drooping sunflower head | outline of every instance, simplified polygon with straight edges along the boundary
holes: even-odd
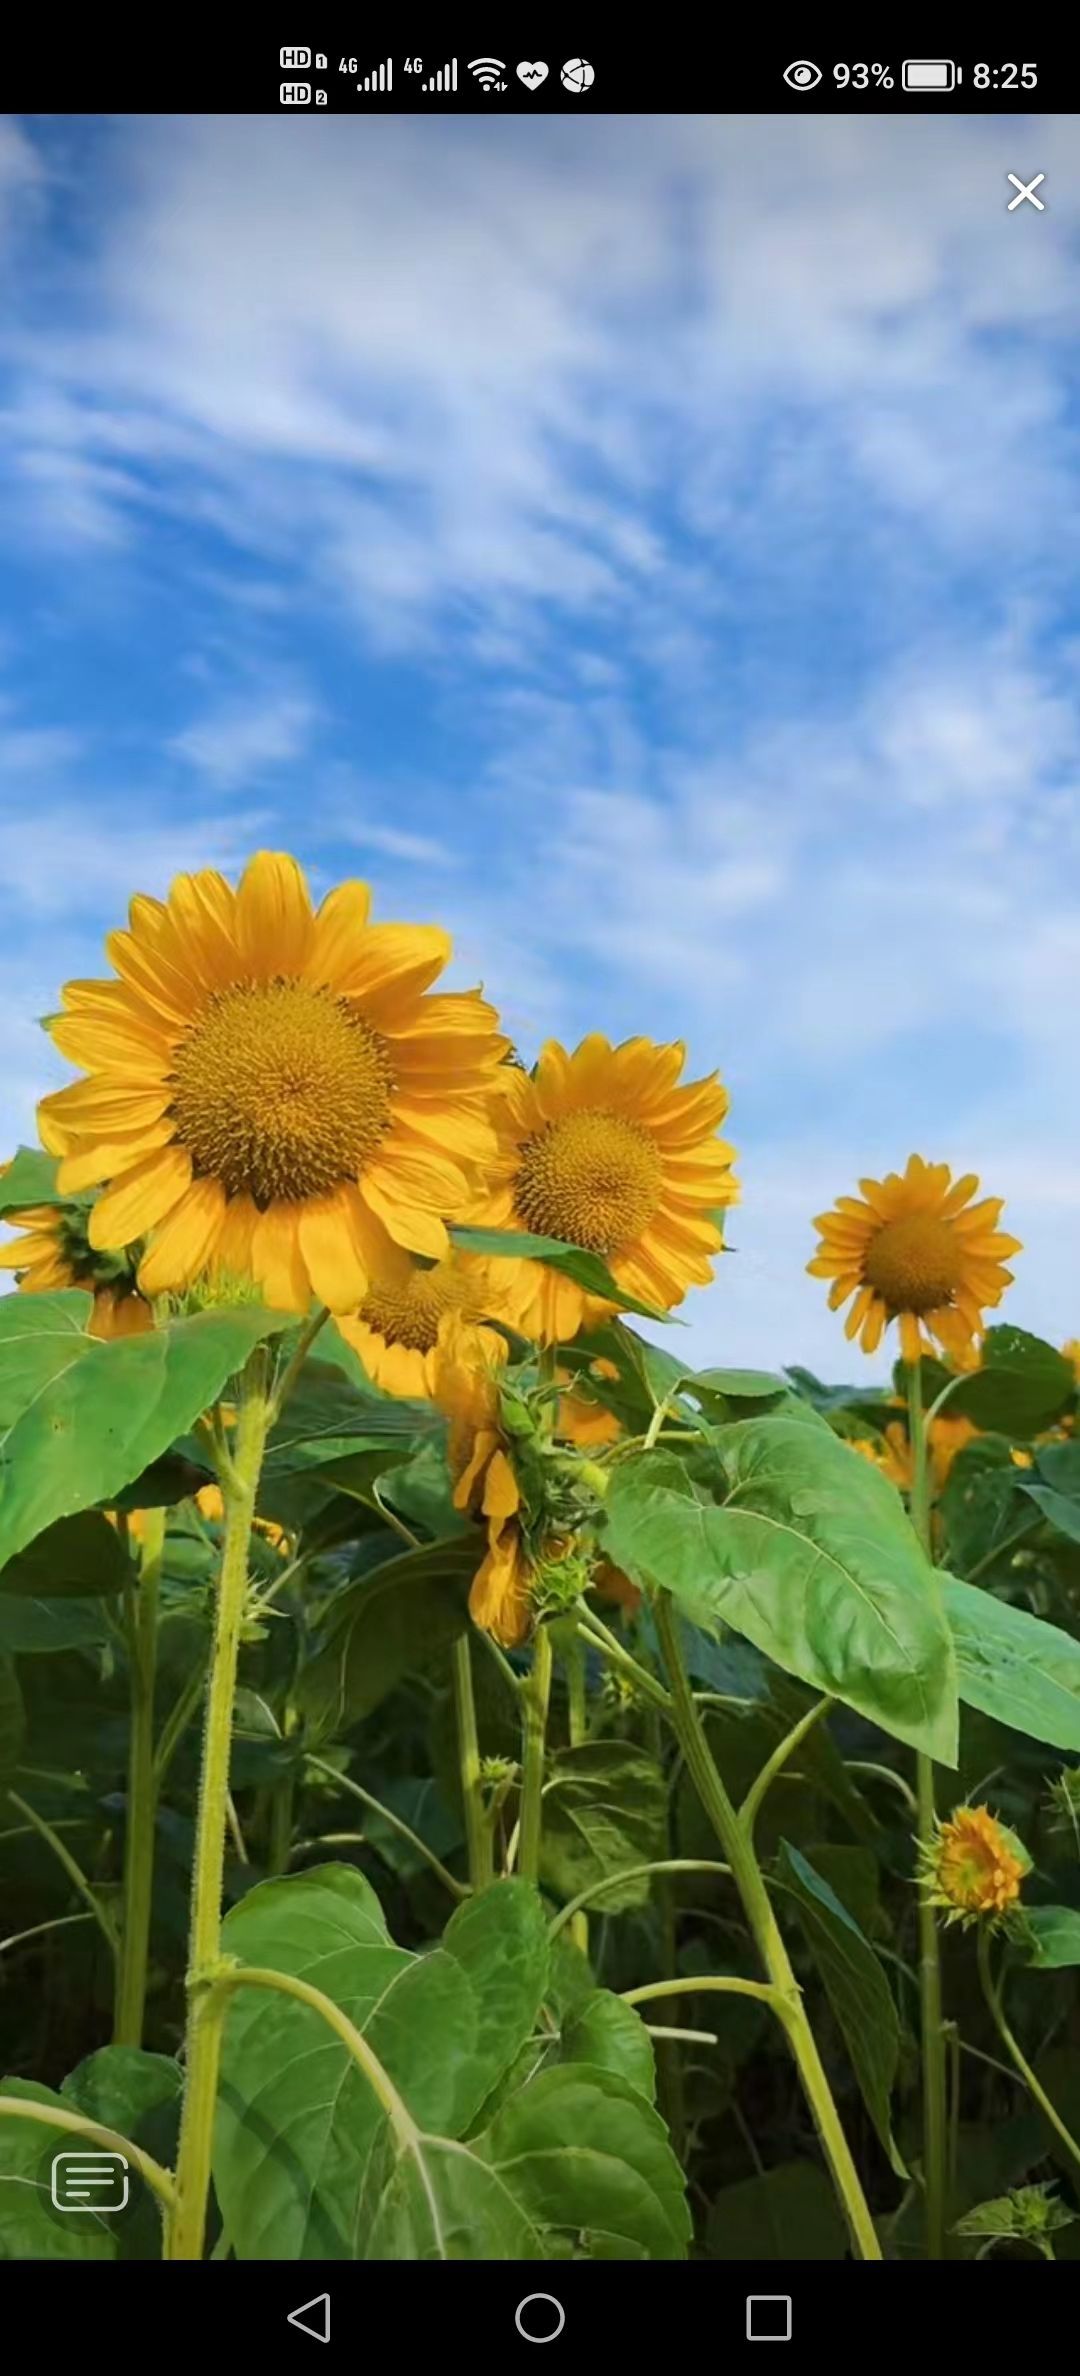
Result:
[[[469,1331],[474,1357],[497,1366],[506,1356],[506,1340],[484,1322],[500,1316],[500,1289],[496,1265],[453,1248],[441,1262],[431,1263],[412,1257],[387,1237],[382,1258],[372,1273],[365,1296],[355,1315],[338,1317],[339,1330],[358,1355],[370,1378],[385,1392],[408,1398],[435,1397],[441,1355],[450,1335]]]
[[[1031,1860],[1018,1837],[984,1806],[959,1806],[948,1819],[936,1823],[933,1841],[921,1861],[920,1882],[931,1903],[944,1911],[946,1921],[968,1924],[981,1920],[1000,1920],[1017,1903],[1025,1876],[1031,1869]]]
[[[42,1292],[79,1289],[94,1296],[94,1306],[88,1333],[102,1341],[142,1333],[154,1327],[152,1310],[137,1289],[133,1267],[125,1257],[100,1253],[90,1245],[87,1233],[88,1209],[78,1206],[25,1207],[9,1217],[21,1234],[0,1249],[0,1268],[13,1269],[20,1292]]]
[[[452,1328],[438,1350],[434,1398],[449,1420],[448,1456],[457,1508],[485,1522],[488,1547],[471,1586],[469,1606],[474,1622],[507,1648],[522,1642],[528,1632],[531,1616],[532,1562],[529,1558],[522,1521],[522,1496],[512,1463],[511,1448],[501,1422],[497,1358],[476,1345],[474,1333]]]
[[[236,891],[214,870],[176,878],[165,903],[139,895],[131,904],[129,930],[112,933],[107,944],[116,979],[70,983],[51,1029],[56,1045],[87,1077],[44,1099],[39,1113],[43,1143],[61,1158],[59,1184],[68,1193],[107,1182],[90,1219],[92,1245],[111,1250],[147,1238],[138,1278],[145,1294],[184,1290],[209,1270],[255,1279],[270,1304],[305,1311],[313,1295],[341,1313],[360,1304],[387,1233],[394,1242],[438,1261],[448,1250],[444,1219],[462,1210],[475,1192],[473,1166],[487,1162],[495,1145],[487,1112],[504,1047],[492,1011],[476,993],[428,995],[451,950],[447,935],[435,927],[368,923],[368,886],[345,882],[313,912],[303,872],[290,857],[263,852],[250,862]]]
[[[686,1050],[636,1037],[616,1046],[593,1033],[572,1052],[548,1041],[532,1074],[505,1067],[496,1112],[501,1148],[475,1217],[489,1226],[553,1237],[600,1256],[620,1286],[635,1298],[667,1310],[680,1301],[691,1284],[707,1284],[723,1237],[715,1215],[736,1199],[732,1148],[716,1136],[727,1110],[728,1096],[716,1077],[680,1085]],[[541,1342],[569,1341],[583,1324],[611,1309],[562,1274],[533,1261],[505,1262],[517,1324]]]
[[[829,1303],[834,1310],[853,1298],[845,1326],[849,1339],[858,1337],[865,1352],[874,1353],[889,1322],[899,1320],[902,1357],[912,1363],[935,1344],[962,1358],[982,1328],[984,1310],[998,1304],[1012,1278],[1002,1259],[1020,1251],[1020,1242],[998,1230],[1003,1200],[990,1197],[972,1203],[980,1182],[970,1173],[954,1181],[948,1164],[929,1164],[913,1153],[904,1173],[860,1181],[861,1197],[841,1196],[834,1209],[816,1219],[821,1242],[808,1268],[812,1275],[831,1280]]]

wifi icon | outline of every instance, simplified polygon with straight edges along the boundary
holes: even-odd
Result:
[[[490,58],[482,58],[469,62],[469,70],[475,77],[485,91],[503,91],[507,88],[502,78],[505,72],[505,62]]]

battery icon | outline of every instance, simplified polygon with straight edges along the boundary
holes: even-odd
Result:
[[[905,91],[916,93],[947,93],[953,90],[959,78],[953,60],[904,60],[902,72],[902,86]]]

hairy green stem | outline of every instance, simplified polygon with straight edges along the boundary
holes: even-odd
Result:
[[[473,1891],[487,1887],[494,1878],[492,1827],[484,1797],[472,1665],[471,1631],[467,1626],[452,1645],[451,1664],[459,1774],[465,1824],[469,1877]]]
[[[568,1738],[571,1749],[586,1741],[588,1725],[587,1713],[585,1653],[576,1617],[571,1613],[566,1622],[564,1657],[568,1697]],[[579,1905],[570,1918],[569,1927],[572,1944],[587,1957],[589,1949],[589,1927],[587,1913]]]
[[[940,1941],[934,1909],[926,1892],[920,1890],[918,1903],[923,2112],[923,2169],[926,2252],[931,2262],[943,2259],[945,2254],[948,2136],[947,2109],[947,2056],[944,2024]],[[911,1520],[929,1561],[933,1558],[927,1430],[923,1411],[921,1364],[906,1364],[909,1433],[912,1455]],[[917,1835],[921,1859],[928,1862],[933,1856],[936,1820],[934,1763],[925,1752],[916,1752]]]
[[[166,1533],[166,1510],[157,1507],[143,1513],[144,1528],[138,1582],[125,1589],[129,1674],[130,1723],[120,1952],[115,1999],[113,2043],[141,2047],[145,2012],[154,1870],[157,1793],[154,1736],[154,1711],[159,1601]]]
[[[1076,2164],[1080,2169],[1080,2146],[1062,2119],[1023,2053],[1004,2013],[1001,1984],[993,1980],[990,1958],[990,1926],[983,1922],[979,1928],[977,1954],[979,1974],[984,1996],[996,2029],[1021,2078],[1035,2101]]]
[[[673,1722],[691,1779],[725,1853],[783,2025],[857,2256],[867,2260],[881,2260],[881,2248],[749,1832],[738,1816],[712,1756],[684,1663],[676,1612],[669,1595],[658,1592],[652,1606],[671,1687]]]
[[[759,1772],[740,1806],[739,1820],[748,1833],[752,1833],[758,1811],[768,1791],[791,1757],[812,1729],[835,1703],[826,1695],[818,1700],[786,1733]]]
[[[705,1873],[720,1876],[731,1876],[731,1866],[714,1860],[671,1858],[645,1863],[602,1876],[563,1906],[553,1918],[549,1926],[549,1938],[554,1939],[579,1911],[613,1889],[618,1889],[631,1880],[654,1876],[666,1876],[684,1873]]]
[[[222,1484],[225,1509],[225,1536],[216,1606],[197,1817],[187,1985],[186,2074],[176,2178],[176,2206],[167,2241],[168,2259],[194,2262],[202,2258],[220,2056],[222,2018],[219,2006],[208,1985],[208,1975],[219,1960],[230,1760],[239,1646],[248,1585],[249,1544],[263,1454],[271,1416],[266,1347],[258,1346],[250,1357],[242,1379],[233,1454]]]
[[[553,1655],[550,1629],[541,1622],[534,1635],[533,1662],[523,1697],[523,1764],[520,1821],[519,1869],[523,1877],[536,1883],[539,1871],[542,1808],[547,1722],[552,1673]]]
[[[285,1995],[318,2014],[344,2045],[363,2074],[389,2120],[400,2146],[407,2148],[416,2142],[419,2132],[405,2104],[369,2044],[342,2009],[325,1992],[297,1977],[270,1968],[239,1965],[219,1968],[206,1989],[210,2008],[220,2030],[230,1996],[242,1987],[254,1987]]]

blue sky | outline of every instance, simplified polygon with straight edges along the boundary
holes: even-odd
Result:
[[[687,1039],[692,1067],[727,1079],[744,1191],[721,1280],[687,1309],[695,1360],[806,1361],[835,1377],[864,1371],[805,1271],[813,1215],[858,1178],[921,1152],[983,1173],[1026,1245],[1006,1314],[1050,1336],[1080,1333],[1080,1109],[1075,1091],[1080,900],[1077,313],[1080,186],[1071,119],[878,119],[0,119],[0,1125],[5,1145],[31,1134],[35,1097],[65,1075],[35,1023],[66,977],[101,971],[101,940],[135,888],[160,891],[179,867],[239,864],[255,845],[291,847],[321,889],[347,871],[371,877],[381,915],[445,921],[456,935],[458,980],[483,979],[523,1052],[591,1028]],[[1008,171],[1045,172],[1046,213],[1006,210]]]

